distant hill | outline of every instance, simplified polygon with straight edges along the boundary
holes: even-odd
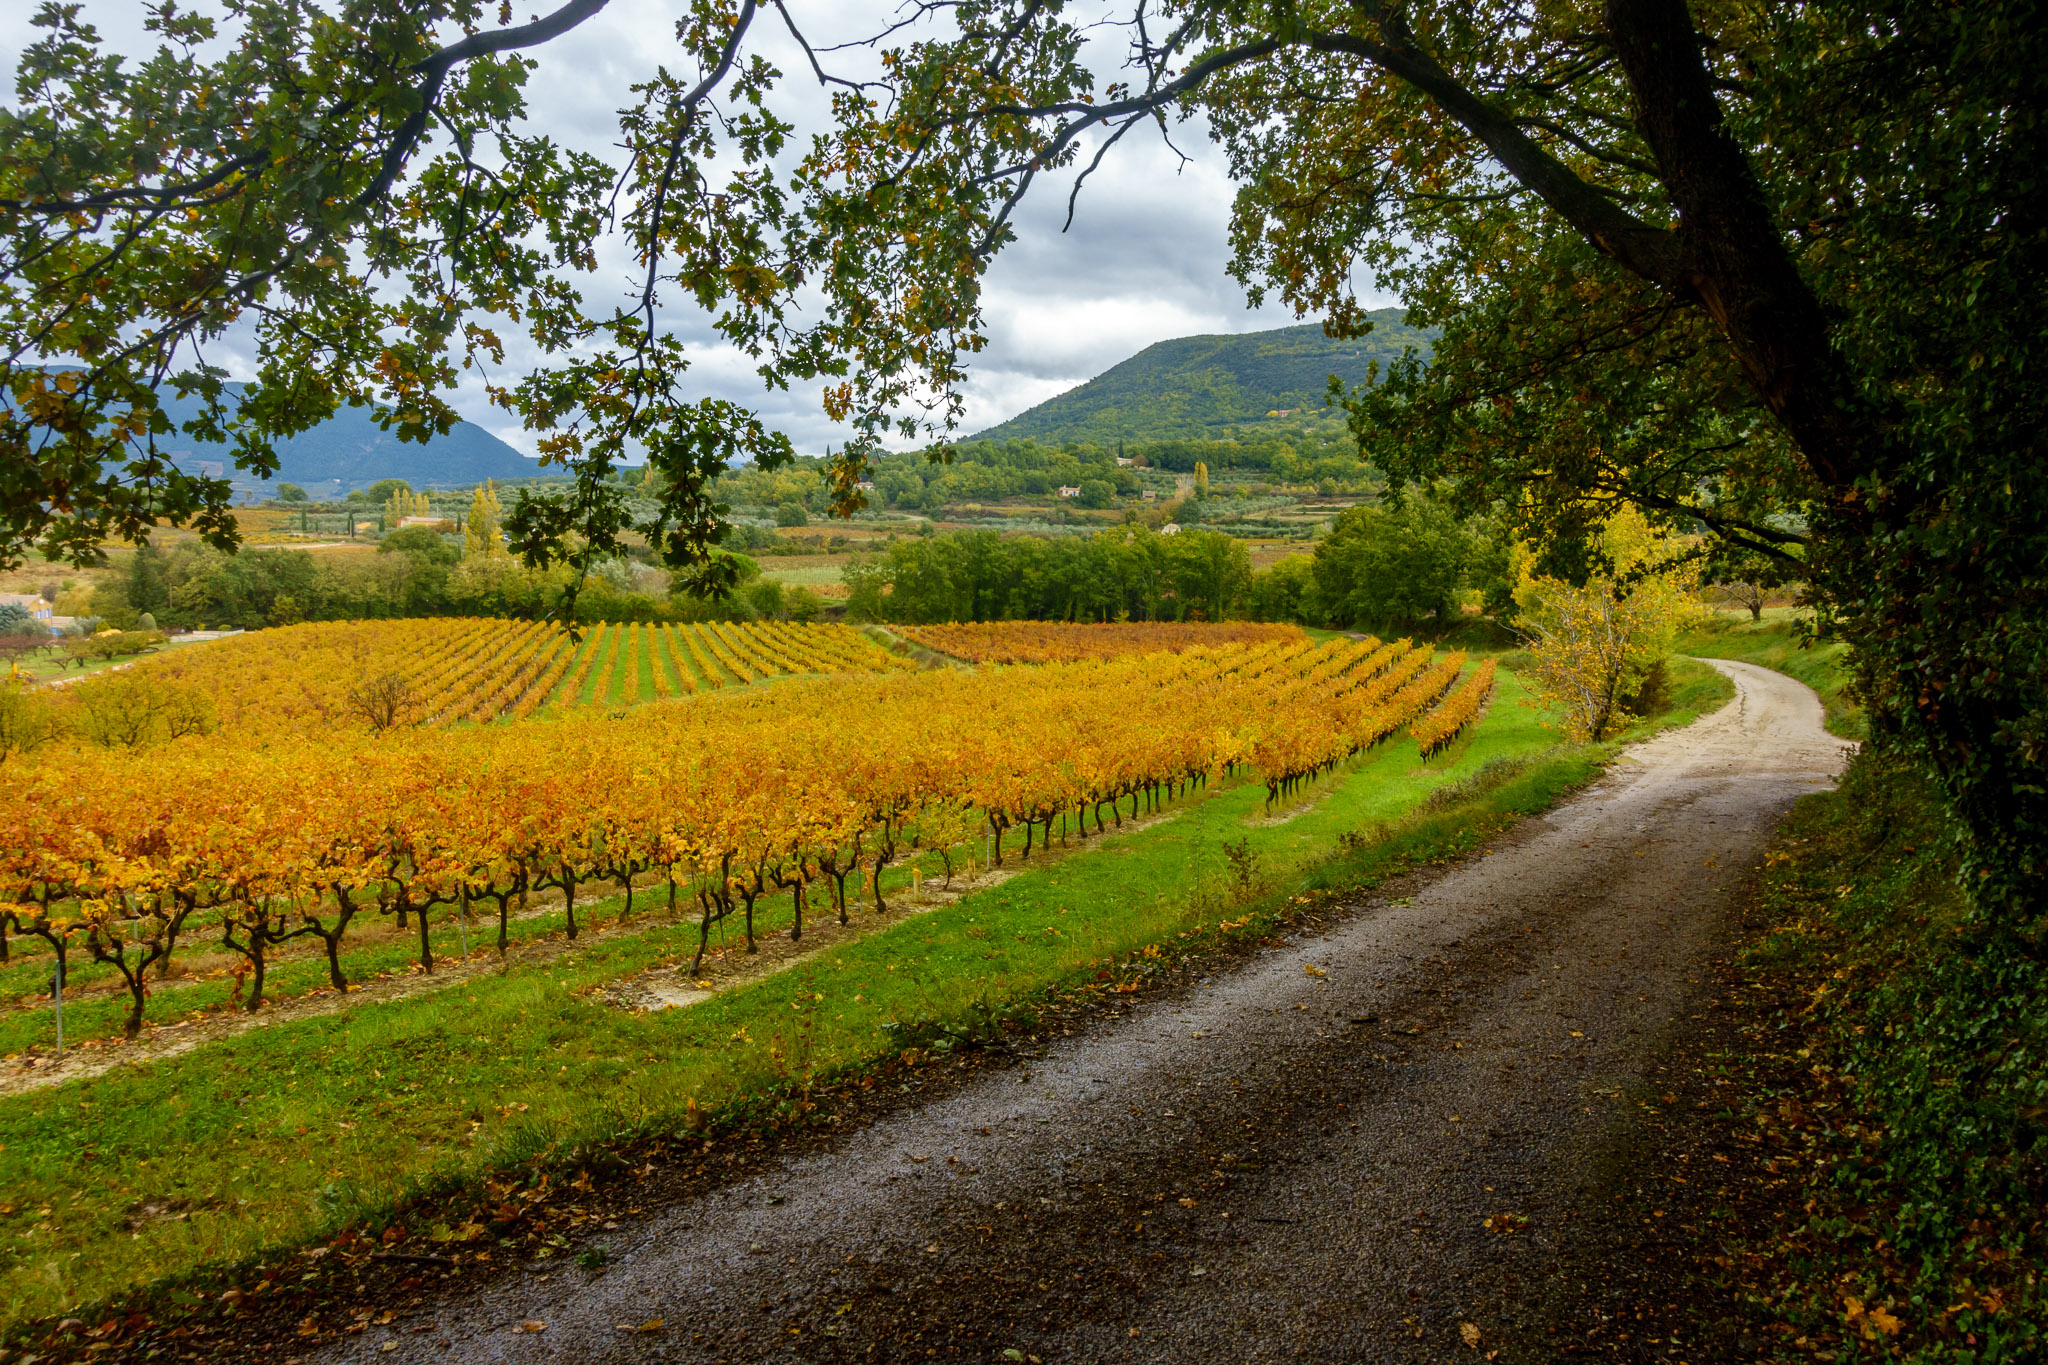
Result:
[[[205,463],[219,464],[238,487],[263,488],[286,482],[304,486],[318,498],[395,476],[419,488],[538,477],[538,463],[476,425],[463,421],[445,435],[421,444],[403,442],[378,426],[369,408],[344,408],[327,422],[295,438],[276,443],[280,472],[266,483],[233,471],[227,447],[205,444],[174,432],[161,443],[180,467],[192,472]],[[180,400],[165,393],[163,407],[175,426],[198,414],[198,399]],[[230,384],[227,388],[239,394],[242,385]]]
[[[1407,325],[1399,308],[1372,311],[1373,330],[1363,338],[1336,342],[1326,337],[1317,323],[1246,334],[1195,336],[1158,343],[1083,384],[979,434],[978,439],[1034,438],[1046,442],[1225,438],[1243,429],[1332,420],[1323,395],[1332,374],[1349,384],[1363,384],[1374,361],[1383,369],[1410,347],[1428,353],[1430,336]]]

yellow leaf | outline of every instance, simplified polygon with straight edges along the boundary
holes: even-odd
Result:
[[[1466,1346],[1476,1349],[1480,1345],[1482,1338],[1481,1330],[1474,1324],[1469,1322],[1460,1323],[1459,1330],[1460,1336]]]

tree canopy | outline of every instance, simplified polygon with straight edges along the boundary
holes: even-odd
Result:
[[[1597,527],[1624,505],[1802,565],[1834,622],[1857,643],[1877,734],[1929,758],[1973,837],[1969,873],[1982,906],[2023,909],[2045,870],[2048,627],[2040,301],[2048,31],[2030,4],[1849,0],[1771,7],[1647,0],[1546,5],[1369,0],[1129,2],[1127,71],[1102,80],[1087,45],[1104,27],[1045,0],[916,1],[843,72],[807,44],[800,78],[832,91],[833,126],[799,140],[757,29],[803,30],[783,0],[680,3],[676,57],[633,88],[614,162],[557,146],[524,98],[530,65],[606,0],[576,0],[522,25],[471,0],[224,0],[220,18],[164,7],[152,22],[164,46],[136,65],[112,59],[74,5],[47,3],[1,130],[0,559],[34,548],[75,558],[166,517],[233,544],[225,486],[165,461],[162,391],[201,400],[187,434],[231,442],[247,468],[268,471],[270,442],[361,401],[403,435],[446,430],[455,418],[441,394],[464,367],[503,360],[505,328],[524,326],[547,362],[492,391],[576,481],[520,499],[505,518],[511,544],[532,562],[610,556],[630,521],[613,467],[644,450],[663,489],[648,535],[709,588],[722,581],[715,475],[733,460],[786,461],[789,443],[740,406],[691,396],[685,347],[660,321],[666,302],[688,300],[775,385],[824,380],[827,412],[858,433],[831,467],[843,511],[885,431],[943,437],[957,416],[963,365],[984,343],[978,283],[1023,197],[1060,172],[1076,192],[1126,135],[1184,113],[1204,114],[1236,177],[1235,273],[1347,336],[1363,330],[1362,277],[1400,292],[1412,325],[1441,332],[1433,357],[1350,397],[1353,430],[1392,478],[1436,482],[1550,544],[1546,572],[1604,573]],[[644,274],[621,305],[591,304],[570,281],[614,233]],[[232,325],[255,327],[259,371],[230,412],[208,346]]]

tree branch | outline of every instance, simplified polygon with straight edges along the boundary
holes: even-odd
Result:
[[[443,48],[413,66],[413,70],[423,75],[420,107],[403,122],[386,149],[377,175],[351,205],[351,213],[359,213],[383,197],[412,153],[433,114],[440,89],[448,71],[458,63],[481,56],[543,44],[571,30],[606,7],[609,0],[572,0],[552,14],[524,25],[471,35]]]

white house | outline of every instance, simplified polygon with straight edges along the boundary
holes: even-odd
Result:
[[[1119,467],[1133,467],[1137,464],[1137,460],[1132,457],[1117,456],[1115,461]]]
[[[1062,498],[1077,498],[1080,494],[1081,489],[1077,486],[1060,486],[1057,490],[1058,496]]]

